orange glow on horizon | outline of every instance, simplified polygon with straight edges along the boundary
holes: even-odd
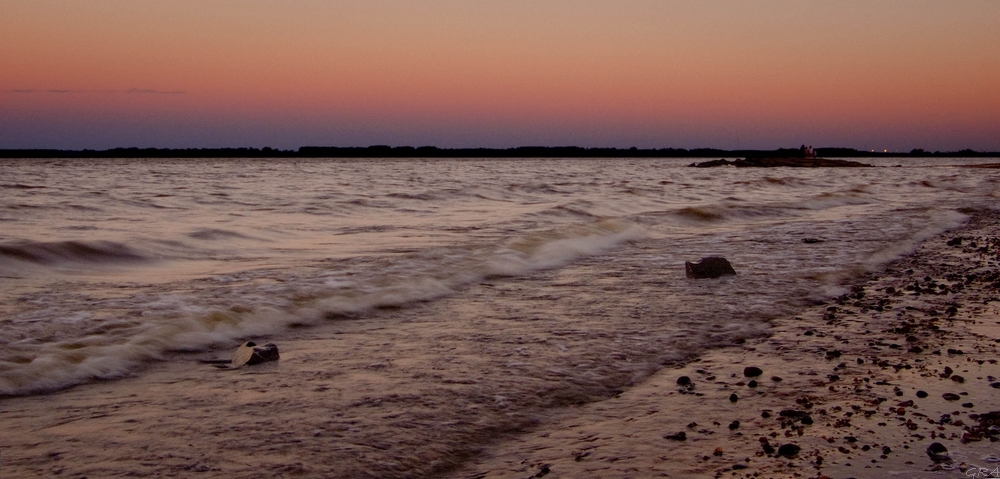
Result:
[[[962,124],[982,148],[1000,149],[1000,61],[1000,35],[990,19],[1000,18],[1000,4],[988,1],[915,4],[900,12],[892,1],[848,2],[850,7],[788,1],[758,2],[715,1],[682,3],[639,1],[617,7],[596,1],[476,5],[451,0],[420,5],[403,2],[298,2],[292,6],[270,1],[169,2],[155,3],[108,0],[74,3],[41,0],[9,2],[0,8],[0,63],[0,122],[32,117],[42,129],[46,115],[84,119],[98,115],[113,126],[115,118],[183,118],[224,129],[227,123],[270,118],[320,134],[328,123],[330,138],[344,138],[337,128],[364,123],[370,132],[355,141],[384,135],[390,144],[394,130],[427,131],[459,128],[468,133],[467,146],[477,146],[475,129],[508,128],[507,147],[538,140],[516,134],[543,124],[561,139],[585,130],[576,142],[614,146],[639,139],[651,146],[726,146],[735,131],[747,132],[744,145],[782,147],[789,137],[811,136],[853,147],[875,133],[904,142],[947,124]],[[0,134],[0,149],[21,144]],[[270,139],[288,148],[305,139]],[[699,131],[683,137],[670,133],[687,129]],[[452,141],[463,141],[457,129]]]

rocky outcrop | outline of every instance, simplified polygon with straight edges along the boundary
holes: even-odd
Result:
[[[785,158],[754,158],[738,159],[731,161],[723,159],[691,164],[688,166],[701,168],[722,166],[749,167],[870,167],[873,165],[847,160],[840,160],[820,158],[802,158],[789,157]]]

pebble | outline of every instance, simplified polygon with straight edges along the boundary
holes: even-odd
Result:
[[[736,393],[732,393],[729,397],[729,400],[734,403],[738,401],[739,398],[737,394]]]
[[[952,401],[960,399],[960,395],[953,393],[945,393],[941,396],[946,400]]]
[[[681,386],[686,386],[688,385],[692,382],[689,376],[682,376],[677,379],[677,384]]]
[[[791,458],[795,456],[800,452],[801,448],[794,444],[782,444],[778,449],[778,455],[784,457]]]
[[[936,442],[929,445],[926,450],[927,455],[935,462],[939,462],[950,461],[950,456],[947,448],[941,443]]]
[[[762,369],[754,366],[745,367],[743,372],[745,377],[756,377],[762,375],[763,373]]]
[[[686,435],[687,434],[683,431],[672,434],[662,436],[666,439],[674,440],[679,441],[684,441],[687,439]]]
[[[740,426],[740,421],[736,420],[734,420],[728,426],[730,430],[735,430],[739,428]]]
[[[916,396],[919,398],[924,398],[928,397],[929,394],[925,391],[921,390],[919,390],[916,392]]]

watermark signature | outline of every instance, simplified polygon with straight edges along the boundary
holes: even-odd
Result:
[[[971,478],[1000,478],[1000,466],[993,469],[978,467],[970,467],[964,471],[965,476]]]

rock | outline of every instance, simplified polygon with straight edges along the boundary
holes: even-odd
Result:
[[[697,263],[685,262],[686,277],[695,279],[712,278],[716,278],[727,275],[735,275],[737,274],[727,259],[720,257],[707,257],[702,259]]]
[[[246,364],[250,365],[254,365],[266,362],[275,361],[279,360],[280,358],[277,346],[271,342],[263,346],[254,346],[252,355]]]
[[[960,237],[955,237],[945,243],[949,246],[958,246],[962,244],[963,239]]]
[[[238,347],[231,361],[217,360],[206,360],[201,362],[215,365],[221,368],[238,368],[244,365],[254,365],[271,361],[277,361],[279,357],[277,346],[272,343],[269,343],[263,346],[258,346],[253,342],[247,342]]]
[[[672,434],[662,436],[666,439],[680,441],[684,441],[687,439],[686,435],[687,434],[683,431]]]
[[[729,400],[734,403],[738,401],[739,398],[736,393],[732,393],[729,397]]]
[[[735,420],[731,422],[728,427],[730,430],[734,430],[738,429],[740,425],[740,421],[736,420]]]
[[[738,159],[731,161],[723,159],[691,164],[688,166],[701,168],[710,167],[726,166],[730,165],[736,167],[809,167],[813,168],[818,167],[870,167],[873,165],[847,160],[839,160],[820,158],[784,157],[756,158],[751,157],[743,159]]]
[[[963,376],[957,375],[952,375],[950,379],[958,383],[963,383],[965,382],[965,378]]]
[[[946,400],[951,401],[959,400],[960,398],[961,397],[957,394],[953,393],[945,393],[941,396]]]
[[[755,388],[759,385],[758,384],[755,380],[752,380],[747,383],[748,388],[749,387],[751,388]]]
[[[801,418],[801,423],[804,425],[811,425],[814,423],[812,418],[808,415],[805,416]]]
[[[919,398],[924,398],[928,397],[929,394],[925,391],[921,390],[919,390],[916,392],[916,396]]]
[[[745,368],[744,369],[743,374],[747,377],[756,377],[762,375],[763,372],[761,368],[750,366]]]
[[[692,383],[691,379],[687,376],[681,376],[676,381],[678,385],[682,386],[686,386],[691,384]]]
[[[926,452],[930,458],[932,460],[937,463],[944,462],[951,462],[950,455],[947,448],[941,443],[936,442],[931,444],[927,447]]]
[[[778,455],[783,457],[790,458],[794,457],[800,452],[801,448],[794,444],[782,444],[778,449]]]
[[[814,244],[821,243],[824,241],[823,240],[815,238],[804,238],[803,237],[802,242],[806,244]]]
[[[729,161],[724,159],[717,160],[713,160],[697,163],[699,162],[692,163],[687,166],[691,167],[696,167],[703,168],[710,167],[725,166],[733,163]]]

